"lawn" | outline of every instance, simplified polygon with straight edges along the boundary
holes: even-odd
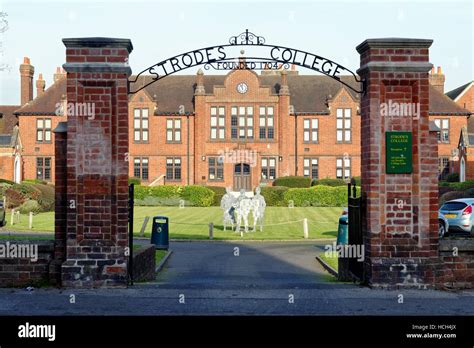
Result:
[[[326,252],[323,252],[318,256],[331,267],[335,270],[338,271],[338,254],[337,252],[333,252],[328,255],[326,255]]]
[[[309,239],[335,238],[337,234],[337,226],[341,208],[337,207],[297,207],[293,208],[281,207],[267,207],[265,211],[264,230],[255,232],[244,233],[243,239],[262,240],[281,240],[288,239],[303,240],[303,219],[308,218]],[[138,236],[145,216],[168,216],[170,224],[170,238],[177,239],[208,239],[209,233],[209,223],[214,223],[214,239],[218,240],[233,239],[241,239],[240,234],[229,230],[223,232],[222,219],[222,210],[218,207],[187,207],[183,208],[173,207],[135,207],[134,216],[134,233]],[[32,231],[54,231],[54,212],[35,214]],[[28,219],[25,215],[19,223],[12,226],[8,223],[6,227],[9,230],[21,230],[28,231]],[[150,237],[151,233],[152,219],[149,220],[145,233],[145,237]],[[250,217],[250,224],[254,223]]]

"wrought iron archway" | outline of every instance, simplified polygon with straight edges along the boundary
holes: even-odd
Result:
[[[232,70],[239,67],[239,64],[247,64],[244,66],[253,69],[262,69],[275,67],[274,63],[280,63],[285,69],[291,65],[295,65],[321,73],[336,80],[357,93],[364,93],[365,89],[365,82],[358,77],[355,73],[341,65],[331,60],[312,53],[288,47],[275,45],[266,44],[265,38],[254,34],[248,30],[236,36],[230,37],[228,44],[207,47],[186,52],[172,57],[157,63],[143,70],[132,79],[128,80],[128,86],[129,94],[134,94],[155,82],[165,77],[183,70],[204,64],[206,70],[212,68],[218,70]],[[238,63],[239,56],[228,56],[227,48],[234,48],[240,46],[250,46],[256,48],[262,49],[264,54],[260,56],[245,57],[246,63]],[[340,78],[343,73],[348,74],[353,77],[355,83],[361,85],[361,89],[355,88]],[[140,77],[146,74],[152,78],[137,88],[133,90],[131,88],[133,84],[138,82]]]

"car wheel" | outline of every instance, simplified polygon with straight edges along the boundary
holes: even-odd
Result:
[[[443,222],[439,221],[438,224],[439,238],[443,238],[446,232],[446,230],[445,226]]]

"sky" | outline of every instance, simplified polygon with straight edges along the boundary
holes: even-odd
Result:
[[[29,56],[35,68],[35,78],[42,72],[47,87],[51,85],[55,69],[65,62],[65,48],[61,40],[70,37],[111,37],[131,39],[134,49],[130,56],[130,64],[134,74],[169,57],[194,49],[228,43],[229,37],[236,35],[247,29],[266,38],[267,43],[301,49],[331,59],[355,72],[359,66],[359,55],[354,48],[367,38],[400,37],[433,39],[434,43],[430,49],[430,61],[436,66],[441,66],[446,76],[445,92],[474,79],[473,16],[474,18],[473,0],[431,1],[268,1],[263,0],[217,1],[128,1],[116,0],[88,1],[0,0],[0,11],[7,14],[0,19],[0,104],[19,104],[19,65],[25,56]],[[2,33],[2,18],[8,22],[8,29]],[[190,68],[183,73],[195,74],[198,68]],[[312,74],[310,70],[299,68],[301,74]]]

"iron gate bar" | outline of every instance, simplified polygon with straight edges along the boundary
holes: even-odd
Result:
[[[275,62],[286,64],[292,64],[316,71],[336,80],[357,93],[364,93],[365,89],[365,82],[359,79],[355,73],[341,65],[327,58],[308,52],[284,46],[273,45],[265,44],[265,39],[247,31],[234,37],[229,40],[230,44],[205,47],[182,53],[155,64],[143,70],[131,80],[128,80],[128,86],[129,94],[134,94],[151,84],[165,77],[175,73],[195,66],[228,61],[232,60],[237,61],[240,57],[227,58],[224,50],[227,47],[247,46],[272,48],[271,53],[275,49],[292,52],[291,58],[287,60],[275,58],[272,53],[269,57],[245,57],[249,59],[260,60],[269,60]],[[351,74],[356,83],[362,83],[362,89],[360,90],[354,88],[340,79],[336,74],[346,72]],[[152,77],[152,81],[131,92],[130,85],[137,82],[139,77],[146,73]],[[329,63],[336,66],[332,74],[322,68],[314,67],[316,60],[322,60],[321,65]],[[181,68],[179,65],[178,57],[183,57],[188,56],[191,60],[190,65],[186,64],[182,61],[184,66]],[[210,51],[216,49],[224,57],[220,58],[210,58]],[[199,52],[203,60],[198,62],[192,58],[191,54],[195,54]],[[173,71],[168,72],[163,66],[168,62],[172,65]],[[312,65],[304,64],[308,56],[314,57]],[[296,61],[296,57],[298,53],[304,56],[303,63]],[[162,76],[153,70],[160,67],[165,71]],[[253,43],[253,39],[257,39],[257,43]],[[201,51],[206,52],[205,56]],[[242,39],[237,42],[237,38]],[[174,68],[177,64],[178,69]]]
[[[357,248],[358,245],[363,245],[362,226],[362,220],[361,216],[362,210],[362,197],[357,197],[357,191],[355,179],[353,177],[348,185],[348,246]],[[361,281],[364,281],[363,272],[363,262],[359,261],[353,254],[348,263],[350,273]]]
[[[129,230],[129,250],[128,269],[129,281],[130,285],[134,286],[133,271],[133,232],[134,210],[134,185],[133,183],[129,185],[129,202],[128,200],[129,208],[128,216]]]

